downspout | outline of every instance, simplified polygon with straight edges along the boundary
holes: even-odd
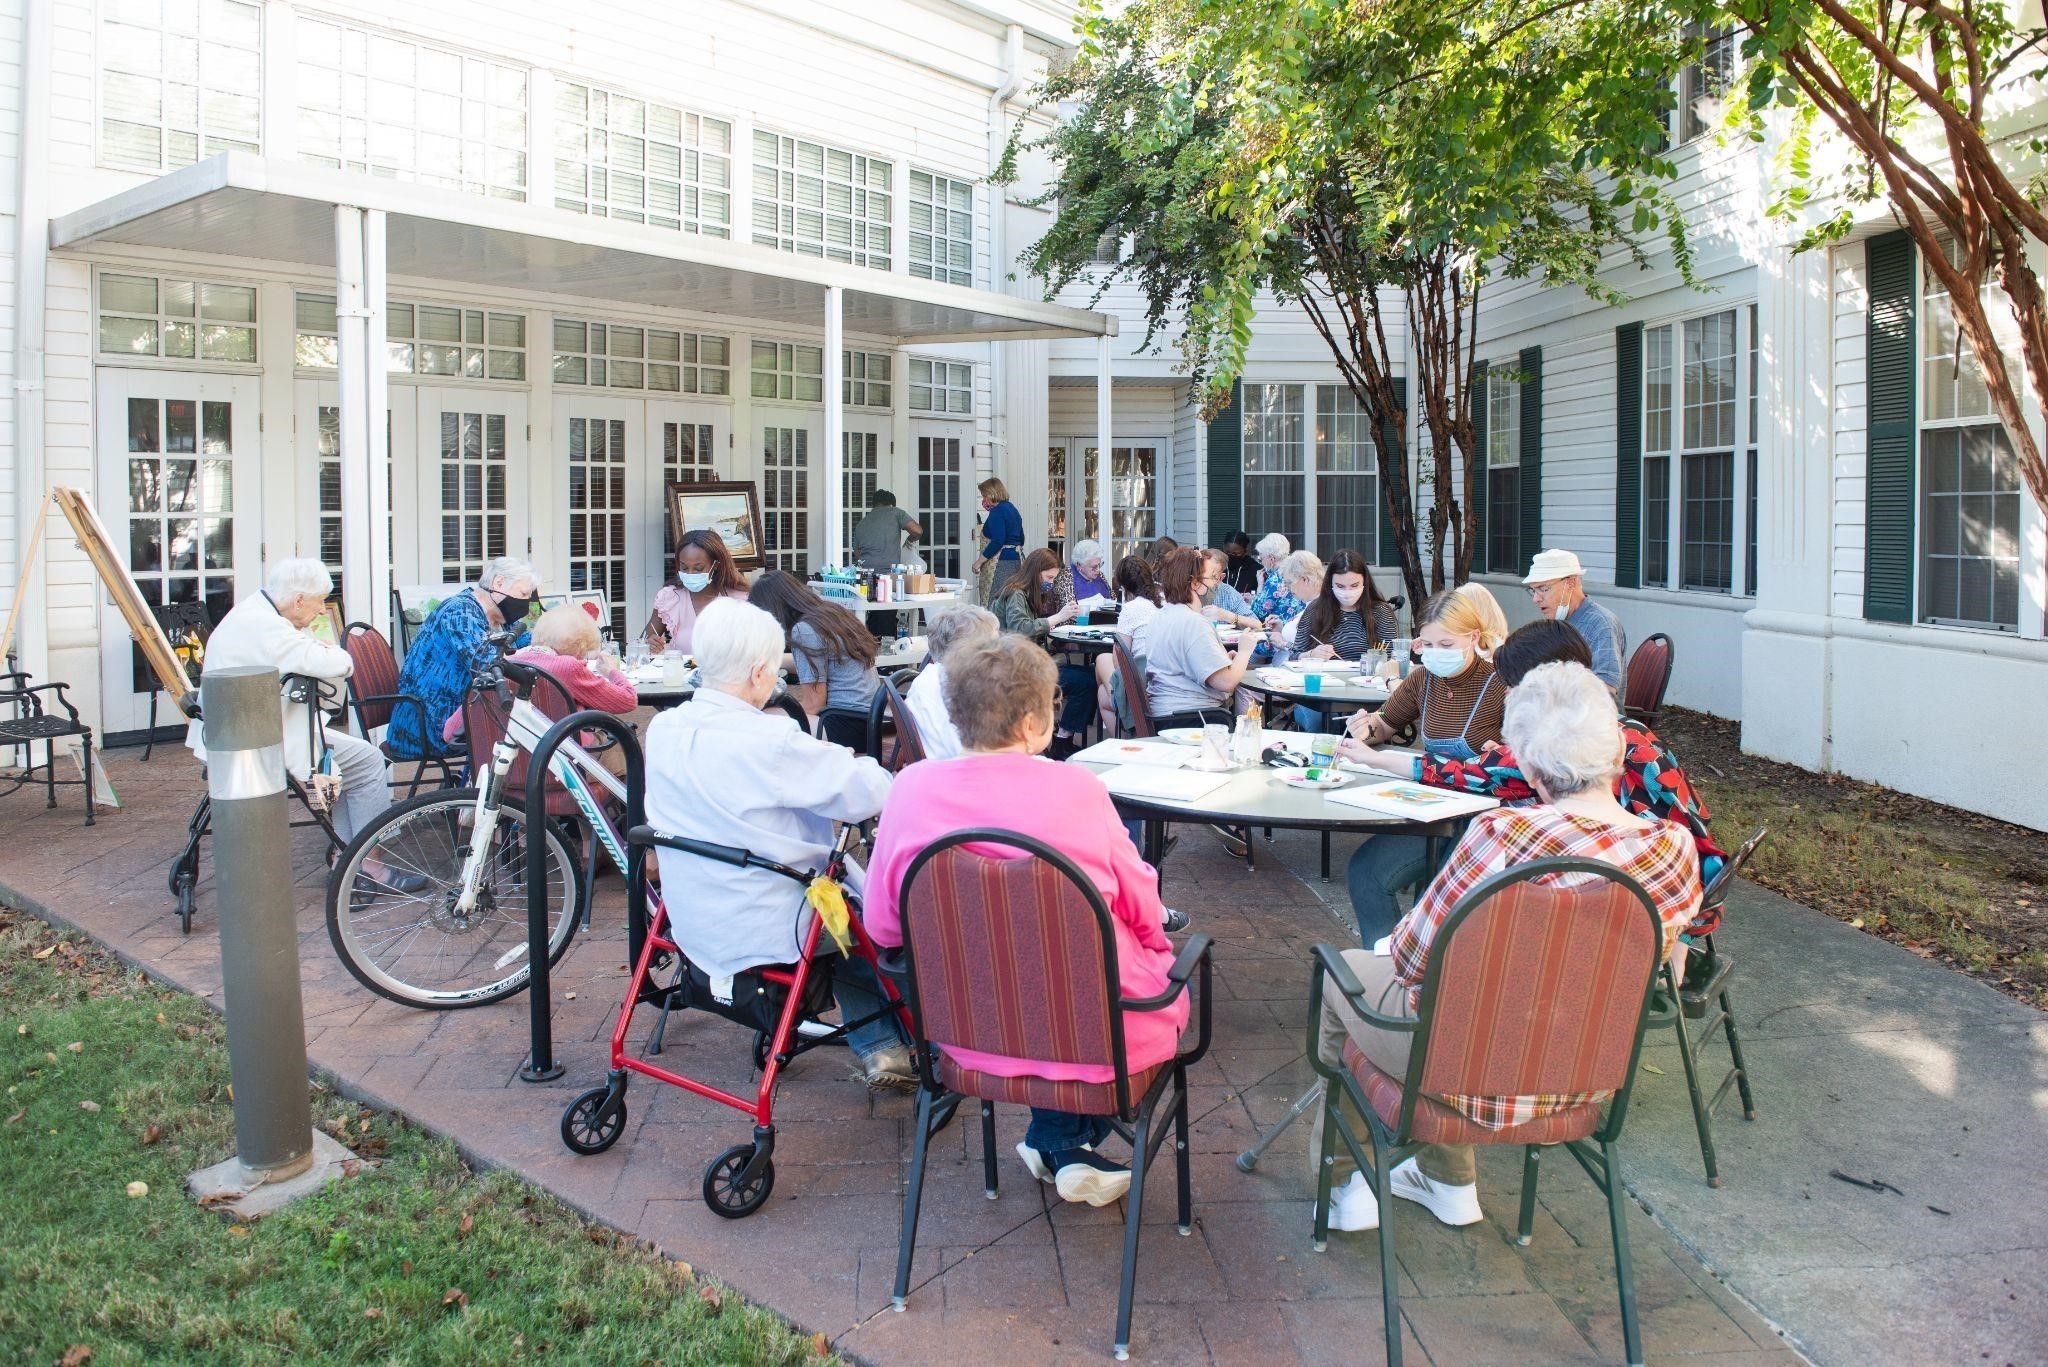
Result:
[[[32,530],[48,489],[45,444],[45,318],[49,228],[46,181],[53,0],[28,0],[23,11],[21,109],[17,155],[15,334],[13,362],[16,572],[27,583],[16,647],[26,671],[47,678],[50,642],[46,595],[48,556],[40,555],[32,566],[25,562]]]
[[[990,291],[1009,294],[1005,279],[1010,269],[1005,234],[1007,190],[992,180],[1008,140],[1004,108],[1023,82],[1023,26],[1013,23],[1006,27],[1002,79],[989,98],[987,121],[988,159],[990,178]],[[1006,469],[1009,423],[1006,377],[1001,351],[990,368],[991,400],[991,461],[994,471]]]

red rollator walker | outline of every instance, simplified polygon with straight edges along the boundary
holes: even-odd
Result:
[[[702,1183],[702,1198],[716,1215],[737,1220],[751,1214],[768,1199],[774,1184],[772,1100],[783,1069],[797,1056],[822,1046],[844,1044],[850,1032],[895,1011],[908,1032],[908,1016],[896,984],[881,971],[876,950],[850,902],[844,931],[850,950],[873,967],[886,1004],[866,1016],[832,1025],[821,1018],[834,1004],[829,966],[818,961],[829,954],[825,914],[812,914],[795,964],[757,966],[734,976],[728,1001],[720,998],[706,974],[689,960],[672,938],[659,894],[648,888],[649,928],[611,1037],[608,1082],[581,1094],[563,1113],[560,1133],[568,1149],[586,1155],[605,1152],[624,1131],[628,1077],[638,1073],[754,1117],[753,1141],[728,1147],[708,1165]],[[662,1012],[650,1039],[649,1052],[658,1056],[671,1012],[696,1007],[754,1030],[753,1061],[760,1075],[754,1095],[744,1098],[627,1053],[626,1042],[633,1014],[642,1005],[657,1005]],[[824,879],[835,885],[822,899],[834,898],[859,828],[845,827],[821,874],[801,871],[741,849],[665,834],[643,824],[628,833],[632,845],[666,849],[739,867],[764,869],[790,879],[812,905],[811,890]],[[634,876],[644,880],[650,854],[634,859]],[[656,974],[673,969],[666,982],[656,982]]]

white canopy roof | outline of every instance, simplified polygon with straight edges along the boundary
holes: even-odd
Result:
[[[388,274],[405,277],[656,307],[808,328],[820,325],[828,286],[842,287],[845,333],[906,344],[1115,335],[1118,320],[1107,314],[951,285],[741,243],[621,224],[540,205],[499,200],[230,151],[166,175],[52,221],[52,249],[111,244],[296,264],[332,272],[336,264],[334,206],[342,203],[387,214]]]

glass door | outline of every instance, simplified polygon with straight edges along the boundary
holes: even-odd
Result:
[[[456,390],[418,389],[419,505],[422,515],[418,582],[472,583],[491,559],[506,555],[528,556],[532,551],[527,515],[528,451],[525,394],[482,389]]]
[[[329,381],[301,380],[296,383],[294,424],[297,524],[294,529],[296,554],[318,557],[334,577],[337,595],[344,585],[344,567],[338,385]],[[395,387],[387,417],[389,501],[389,542],[393,571],[390,582],[413,582],[417,559],[419,509],[415,499],[398,497],[398,490],[416,488],[413,441],[414,413],[409,391]],[[371,620],[368,604],[342,603],[347,621]]]
[[[942,578],[959,578],[974,559],[973,528],[977,501],[972,497],[971,430],[966,424],[919,422],[913,424],[915,483],[913,514],[924,528],[921,552],[931,572]]]
[[[671,573],[677,530],[669,524],[667,490],[669,484],[693,484],[734,478],[730,448],[730,410],[722,405],[694,404],[650,400],[645,404],[649,451],[645,464],[643,502],[636,518],[650,546],[659,546],[660,556],[650,554],[636,561],[635,581],[646,607],[639,610],[639,622],[644,623],[655,593]]]
[[[1157,442],[1116,443],[1111,449],[1111,494],[1112,536],[1106,549],[1110,566],[1156,538],[1159,534],[1158,475],[1161,448]],[[1057,472],[1065,478],[1054,482],[1055,508],[1059,483],[1065,483],[1065,518],[1052,517],[1053,525],[1062,527],[1066,540],[1101,539],[1096,494],[1099,467],[1098,445],[1087,439],[1072,439]]]
[[[563,465],[556,477],[564,480],[564,535],[558,544],[566,551],[566,579],[550,572],[547,579],[573,593],[604,592],[609,616],[604,625],[616,642],[625,640],[628,621],[643,621],[652,599],[645,585],[645,566],[658,555],[659,531],[650,519],[634,515],[646,474],[645,440],[646,406],[642,401],[572,395],[560,400],[556,449],[563,454]]]
[[[255,376],[225,376],[166,371],[101,370],[98,379],[98,508],[104,525],[148,605],[201,604],[214,624],[241,598],[261,585],[259,382]],[[149,698],[157,685],[125,623],[104,592],[94,589],[101,608],[103,734],[136,730],[147,724]]]
[[[756,408],[765,566],[807,577],[816,556],[822,528],[812,514],[817,472],[822,468],[821,438],[817,429],[818,417],[813,411]]]

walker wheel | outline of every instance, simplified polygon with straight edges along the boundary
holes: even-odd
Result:
[[[627,1114],[623,1088],[615,1099],[608,1084],[593,1088],[576,1098],[564,1111],[560,1126],[561,1137],[566,1147],[580,1155],[595,1155],[608,1150],[622,1134]]]
[[[738,1219],[750,1215],[766,1201],[774,1185],[774,1169],[772,1159],[765,1160],[751,1181],[743,1181],[741,1176],[754,1156],[756,1146],[750,1143],[733,1146],[716,1157],[706,1170],[702,1185],[703,1198],[713,1213],[727,1219]]]
[[[757,1073],[765,1071],[769,1056],[771,1039],[767,1031],[757,1030],[754,1034],[752,1046],[752,1056],[754,1069]]]
[[[175,876],[174,888],[177,901],[177,912],[183,934],[190,934],[195,910],[194,876],[189,873],[182,873]]]

